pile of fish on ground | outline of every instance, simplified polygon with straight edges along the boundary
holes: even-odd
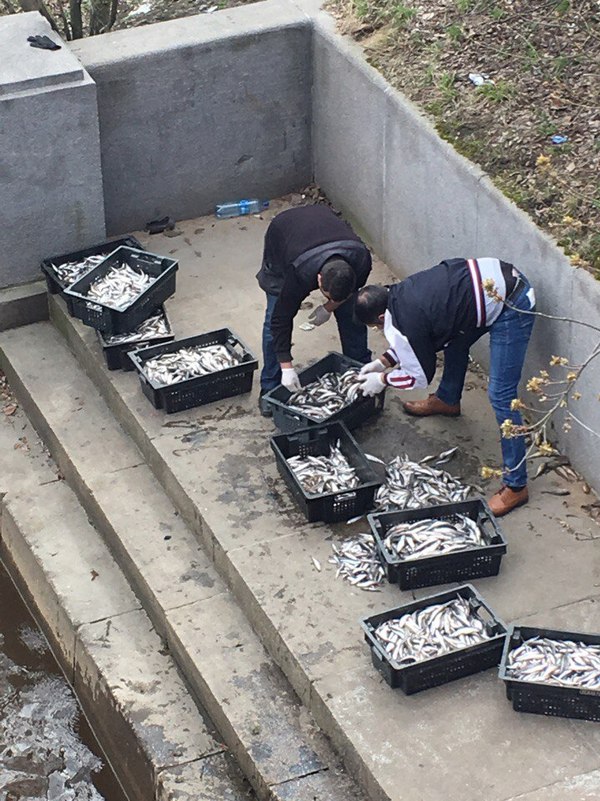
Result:
[[[286,460],[305,492],[312,495],[321,495],[329,493],[351,490],[359,486],[360,482],[356,472],[342,452],[340,439],[335,444],[331,444],[329,456],[319,455],[293,456]]]
[[[414,664],[453,651],[473,646],[490,639],[490,635],[487,625],[472,609],[467,599],[457,598],[445,603],[432,605],[381,623],[375,630],[374,635],[383,646],[390,659],[398,665]]]
[[[435,456],[428,456],[419,462],[412,461],[406,457],[395,457],[386,467],[386,480],[376,494],[376,511],[388,511],[398,509],[414,509],[436,504],[466,500],[474,488],[464,483],[438,467],[450,461],[457,451],[456,447]],[[358,588],[372,591],[376,590],[384,583],[385,573],[381,566],[375,538],[370,534],[362,533],[344,540],[340,545],[331,544],[334,552],[328,561],[338,568],[336,574]],[[382,461],[374,457],[367,457],[374,461]],[[427,537],[427,529],[423,529],[423,535]],[[430,466],[433,461],[436,466]]]
[[[184,347],[176,351],[165,353],[153,358],[149,359],[144,363],[143,372],[151,381],[165,385],[169,385],[229,368],[240,363],[240,358],[221,344],[208,346]]]
[[[92,301],[117,310],[123,310],[130,306],[156,279],[156,278],[140,270],[136,270],[125,263],[111,268],[106,274],[95,279],[88,289],[86,296]]]
[[[286,406],[292,411],[300,413],[312,420],[322,422],[354,402],[362,394],[359,381],[359,369],[351,368],[340,374],[331,372],[325,374],[296,392],[292,393],[287,402]]]
[[[445,554],[453,553],[476,547],[482,547],[487,544],[482,531],[477,522],[464,515],[454,515],[451,520],[436,519],[428,518],[411,522],[404,522],[394,525],[388,531],[382,543],[389,553],[404,561],[420,559]]]
[[[555,640],[550,638],[534,637],[527,640],[508,654],[506,677],[524,681],[564,686],[600,689],[600,646],[567,640]]]
[[[52,268],[62,283],[68,285],[75,283],[80,278],[103,261],[106,257],[102,255],[91,255],[81,260],[68,262],[59,265],[51,264]]]
[[[166,318],[163,312],[159,311],[146,319],[131,332],[107,337],[106,342],[110,345],[122,344],[141,341],[168,336],[170,332]]]

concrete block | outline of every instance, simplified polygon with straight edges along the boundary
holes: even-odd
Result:
[[[364,65],[358,48],[330,31],[328,25],[315,25],[313,36],[313,156],[315,176],[335,204],[343,209],[359,234],[366,233],[370,242],[380,244],[383,233],[382,201],[384,189],[384,136],[387,107],[386,95],[388,87],[375,70]]]
[[[0,235],[0,287],[24,283],[38,277],[39,261],[50,255],[76,250],[104,237],[105,231],[98,123],[95,85],[74,55],[63,45],[59,52],[31,48],[26,37],[35,34],[55,36],[46,20],[37,11],[24,14],[4,16],[0,19],[0,46],[4,55],[2,76],[0,80],[0,169],[3,175],[3,223]]]
[[[144,612],[137,611],[81,627],[77,636],[74,688],[84,707],[94,712],[91,722],[107,752],[107,756],[118,764],[126,786],[133,790],[133,799],[153,798],[159,772],[162,768],[185,763],[222,750],[223,746],[201,718],[172,660],[167,654]]]
[[[309,19],[292,4],[271,1],[249,9],[237,8],[211,16],[200,15],[86,39],[71,47],[97,82],[108,233],[114,234],[142,227],[146,221],[167,214],[182,220],[210,211],[217,202],[245,197],[275,197],[311,181],[310,149],[311,73]]]
[[[255,797],[248,783],[243,777],[230,754],[220,753],[183,765],[166,768],[160,771],[157,777],[156,801],[216,801],[252,801]]]
[[[366,781],[371,798],[410,801],[446,801],[452,797],[464,801],[502,801],[593,770],[598,762],[598,730],[593,724],[515,713],[506,698],[495,669],[410,696],[391,690],[370,664],[370,658],[365,650],[365,668],[345,674],[343,683],[336,674],[315,683],[313,705],[317,721],[327,730],[360,781]],[[372,776],[379,777],[379,783],[373,784]]]
[[[48,319],[48,297],[45,282],[37,281],[32,283],[0,290],[0,331],[2,331]]]

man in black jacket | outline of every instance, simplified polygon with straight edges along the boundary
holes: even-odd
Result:
[[[386,385],[400,389],[426,388],[435,375],[437,352],[444,351],[444,371],[437,391],[424,400],[404,402],[403,407],[407,413],[417,416],[441,415],[451,417],[460,416],[460,403],[471,346],[486,333],[490,332],[490,371],[488,395],[500,427],[508,420],[516,427],[522,424],[520,413],[511,403],[516,398],[526,352],[534,321],[535,297],[527,278],[510,264],[493,258],[449,259],[390,287],[368,286],[359,291],[356,303],[356,317],[367,325],[381,328],[390,346],[386,353],[361,369],[363,390],[368,396],[380,393]],[[493,513],[499,517],[528,501],[525,440],[519,436],[501,438],[504,468],[502,488],[488,501]]]
[[[273,219],[266,232],[262,267],[257,275],[258,283],[266,294],[267,305],[263,329],[263,368],[261,374],[261,396],[281,383],[292,391],[301,387],[291,356],[293,321],[304,299],[314,290],[319,289],[327,301],[312,312],[308,320],[317,327],[328,321],[332,313],[336,316],[343,354],[365,364],[372,358],[368,347],[366,326],[354,320],[354,291],[364,285],[371,270],[371,257],[368,249],[347,223],[337,217],[331,209],[323,205],[314,205],[285,210]],[[266,415],[270,413],[260,404],[261,412]]]

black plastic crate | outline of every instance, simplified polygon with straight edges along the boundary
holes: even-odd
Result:
[[[131,342],[115,343],[111,344],[100,331],[97,332],[98,338],[103,350],[104,357],[109,370],[114,370],[133,371],[134,367],[133,363],[127,354],[131,351],[151,346],[173,341],[174,337],[168,317],[164,305],[159,308],[165,319],[166,325],[169,333],[162,336],[157,336]],[[150,316],[158,311],[158,309],[152,312]]]
[[[465,581],[497,575],[500,568],[502,557],[506,552],[507,544],[500,528],[487,503],[482,498],[463,502],[443,504],[423,508],[370,514],[368,520],[376,541],[380,558],[390,583],[398,583],[401,590]],[[389,529],[400,523],[410,523],[429,518],[452,522],[459,515],[463,515],[477,522],[488,541],[487,545],[449,554],[442,554],[415,560],[402,560],[383,545]]]
[[[592,645],[600,645],[600,635],[577,633],[540,628],[520,626],[511,626],[508,631],[500,665],[499,676],[505,683],[507,698],[512,702],[514,710],[523,712],[600,722],[600,690],[553,685],[540,682],[533,682],[516,679],[507,676],[506,668],[509,653],[531,638],[536,637],[549,638],[557,640],[570,640]]]
[[[371,650],[372,662],[392,688],[399,688],[408,695],[495,667],[499,664],[506,635],[506,628],[503,622],[497,617],[474,587],[468,584],[457,588],[433,595],[360,620],[365,639]],[[453,600],[459,597],[468,599],[472,608],[487,625],[492,638],[479,644],[451,652],[413,664],[401,666],[390,659],[374,635],[376,628],[384,621],[401,616],[432,605]]]
[[[65,291],[65,297],[71,300],[72,308],[71,313],[85,324],[109,335],[127,333],[135,328],[175,292],[178,262],[170,258],[122,246],[112,253],[99,265],[93,269]],[[153,276],[156,280],[124,310],[120,311],[90,300],[86,294],[93,281],[109,272],[113,267],[125,263],[131,267]]]
[[[212,332],[147,348],[131,351],[128,355],[138,373],[143,392],[157,409],[163,409],[168,413],[173,413],[252,391],[253,373],[258,367],[258,362],[246,346],[227,327]],[[184,347],[200,346],[205,347],[218,344],[224,345],[241,359],[241,363],[233,367],[170,385],[162,385],[150,380],[143,372],[144,365],[147,360],[166,353],[172,353]]]
[[[347,520],[353,517],[362,515],[373,506],[374,494],[382,482],[343,422],[335,422],[296,431],[292,433],[277,435],[271,438],[271,446],[274,451],[279,471],[309,522],[321,521],[332,522]],[[291,456],[328,455],[331,444],[335,444],[338,440],[343,454],[356,472],[360,482],[359,486],[352,490],[317,495],[306,492],[287,461]]]
[[[60,280],[54,269],[54,265],[61,265],[67,262],[79,261],[93,255],[108,255],[121,246],[141,250],[145,250],[133,235],[116,239],[104,241],[85,249],[44,259],[41,263],[40,267],[45,277],[47,288],[50,294],[61,294],[64,298],[64,292],[70,285]],[[69,313],[72,313],[72,301],[69,297],[65,299]]]
[[[281,432],[287,433],[306,427],[316,426],[332,422],[343,422],[351,431],[373,415],[382,411],[384,404],[385,390],[376,397],[359,397],[351,404],[323,421],[316,421],[300,413],[292,411],[287,407],[287,401],[292,393],[282,385],[263,395],[263,402],[272,410],[274,423]],[[362,364],[339,353],[330,352],[327,356],[298,373],[299,379],[302,386],[308,385],[327,373],[342,373],[351,368],[362,368]]]

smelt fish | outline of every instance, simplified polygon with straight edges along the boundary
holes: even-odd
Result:
[[[471,647],[492,638],[487,625],[475,612],[467,599],[460,597],[445,603],[432,605],[381,623],[375,630],[374,634],[391,660],[398,665],[408,665],[436,657],[449,652]]]
[[[316,421],[323,421],[355,401],[358,397],[362,397],[358,375],[358,369],[351,368],[343,373],[327,373],[290,395],[286,405],[292,411],[300,413],[309,418]]]
[[[411,461],[405,456],[395,458],[386,466],[386,482],[378,489],[375,499],[375,507],[377,511],[385,511],[395,509],[415,509],[442,503],[465,501],[472,491],[472,487],[462,484],[459,480],[445,471],[424,463]]]
[[[140,270],[136,270],[125,263],[111,268],[106,274],[95,279],[89,288],[86,295],[90,300],[117,310],[124,310],[147,289],[157,278]]]
[[[52,268],[62,284],[69,286],[74,283],[85,274],[102,262],[107,257],[104,255],[91,255],[81,260],[62,263],[64,264],[51,264]]]
[[[600,645],[587,644],[568,640],[556,640],[549,638],[535,637],[523,642],[519,647],[509,652],[506,673],[507,677],[524,681],[590,689],[600,689]]]
[[[161,310],[159,312],[146,319],[131,332],[107,337],[105,341],[109,345],[121,344],[141,341],[168,336],[170,332],[166,318]]]
[[[287,463],[291,468],[307,494],[318,495],[354,489],[361,484],[355,470],[341,451],[340,440],[330,446],[329,456],[295,456],[287,459]]]
[[[223,345],[212,345],[204,347],[186,347],[149,359],[144,363],[143,372],[150,380],[163,385],[169,385],[232,367],[240,363],[239,357],[230,351]]]
[[[388,552],[403,560],[416,560],[428,557],[452,553],[475,547],[481,547],[487,544],[482,531],[475,521],[463,515],[454,515],[451,520],[442,520],[429,518],[408,523],[400,523],[388,529],[383,543]]]
[[[332,544],[333,554],[329,559],[330,563],[338,566],[336,577],[341,577],[354,586],[369,591],[377,591],[384,582],[385,576],[384,569],[380,562],[377,551],[375,538],[369,533],[363,533],[347,539],[338,545]]]

